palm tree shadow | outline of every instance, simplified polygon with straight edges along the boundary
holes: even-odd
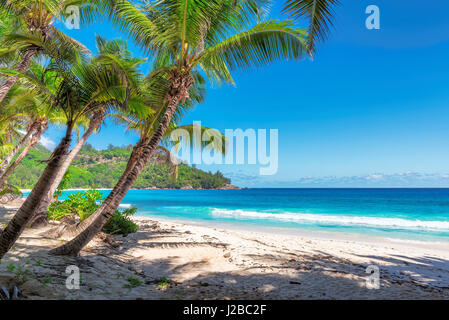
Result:
[[[72,298],[79,299],[288,299],[449,299],[449,260],[427,256],[412,258],[405,256],[357,255],[363,260],[371,263],[357,263],[318,251],[307,253],[299,251],[283,252],[277,249],[263,253],[237,253],[225,259],[222,252],[230,245],[208,237],[206,241],[190,242],[177,238],[182,234],[174,229],[161,235],[156,228],[153,232],[140,232],[127,237],[117,237],[121,245],[117,249],[106,245],[84,251],[82,257],[64,257],[48,255],[49,250],[60,245],[62,241],[41,238],[35,234],[25,234],[5,257],[0,265],[0,284],[5,286],[16,285],[32,298],[65,299]],[[66,289],[68,266],[77,266],[83,279],[79,291]],[[380,266],[380,289],[368,289],[366,267],[372,263]],[[206,259],[194,254],[190,261],[183,255],[187,252],[219,252],[221,256],[212,256]],[[148,255],[144,260],[135,253],[142,252]],[[157,251],[159,256],[150,256]],[[222,270],[217,270],[217,266],[223,266]]]
[[[437,289],[449,289],[449,261],[445,259],[431,256],[414,257],[410,257],[402,255],[378,256],[372,255],[357,255],[358,257],[370,259],[376,263],[381,265],[381,274],[383,273],[395,282],[400,283],[407,281],[423,287],[431,287]]]

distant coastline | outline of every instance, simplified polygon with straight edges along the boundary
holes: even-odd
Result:
[[[217,188],[204,189],[206,188],[195,188],[187,186],[188,187],[176,188],[159,188],[155,187],[139,188],[133,188],[129,190],[237,190],[246,189],[248,188],[244,188],[230,184],[225,184],[221,187]],[[84,191],[94,189],[100,191],[109,191],[114,190],[111,188],[70,188],[63,190],[66,191]],[[33,190],[31,189],[21,189],[19,190],[23,193],[30,192]]]

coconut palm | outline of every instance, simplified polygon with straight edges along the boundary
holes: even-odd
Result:
[[[178,167],[177,160],[171,150],[171,147],[178,147],[183,143],[187,143],[187,146],[200,146],[224,154],[225,152],[226,141],[224,135],[216,130],[201,126],[199,137],[193,135],[194,125],[183,125],[179,126],[175,123],[181,121],[183,114],[197,104],[203,102],[204,88],[204,82],[198,74],[195,74],[197,80],[190,93],[191,99],[178,108],[169,127],[165,133],[160,145],[156,148],[157,156],[155,153],[152,158],[145,158],[145,166],[154,158],[156,161],[161,159],[172,167],[172,177],[176,180]],[[116,184],[111,192],[99,208],[92,215],[75,225],[63,225],[50,231],[48,235],[54,237],[59,237],[64,234],[66,236],[76,236],[88,228],[92,223],[101,224],[109,219],[115,207],[116,195],[126,193],[129,189],[126,183],[132,170],[141,158],[145,147],[150,140],[157,126],[157,119],[164,110],[163,108],[156,109],[150,116],[143,118],[139,118],[132,115],[117,114],[116,116],[120,121],[128,124],[127,130],[132,130],[139,134],[140,138],[134,147],[122,176]],[[190,139],[187,140],[178,138],[172,139],[171,134],[176,130],[184,130]],[[210,142],[201,140],[205,132],[213,139]],[[100,217],[101,223],[95,220]],[[152,90],[147,88],[147,94]]]
[[[8,177],[21,162],[25,157],[28,153],[31,148],[32,148],[39,142],[42,135],[48,127],[48,121],[45,119],[41,119],[39,120],[34,120],[32,124],[35,128],[32,135],[24,147],[21,153],[17,157],[6,169],[0,176],[0,189],[5,184]]]
[[[0,16],[7,17],[10,22],[15,24],[15,28],[8,34],[2,37],[8,40],[2,44],[2,47],[7,49],[0,53],[3,55],[7,54],[9,59],[12,52],[15,54],[17,63],[15,69],[19,73],[23,73],[28,69],[33,58],[40,54],[46,54],[46,42],[52,39],[57,39],[66,46],[73,46],[80,50],[87,50],[82,44],[68,36],[56,28],[54,24],[56,19],[65,16],[67,6],[71,5],[82,6],[88,4],[88,1],[78,0],[41,0],[37,1],[33,0],[0,0]],[[17,75],[8,75],[4,81],[0,84],[0,103],[4,99],[6,95],[20,77]],[[28,39],[28,43],[20,41],[24,39]],[[13,45],[7,45],[8,42]]]
[[[113,73],[120,78],[120,80],[126,88],[126,92],[125,102],[121,105],[106,103],[101,105],[92,114],[89,119],[89,123],[82,136],[66,157],[55,178],[52,182],[47,194],[41,199],[41,203],[34,213],[34,217],[30,224],[33,225],[47,222],[47,209],[50,204],[54,194],[71,164],[91,134],[98,131],[108,115],[113,115],[117,108],[136,114],[145,115],[150,110],[140,103],[136,90],[141,80],[141,77],[137,70],[140,65],[145,60],[133,57],[127,47],[126,42],[119,40],[107,40],[97,35],[97,43],[98,55],[93,58],[93,62],[100,68],[102,68],[107,72]]]
[[[10,113],[15,117],[12,119],[19,119],[24,125],[19,126],[15,123],[11,126],[11,119],[0,120],[0,124],[4,129],[8,128],[12,133],[17,135],[16,130],[24,134],[18,141],[16,145],[0,165],[0,187],[4,184],[9,175],[20,163],[27,154],[29,150],[38,143],[42,135],[47,128],[49,122],[57,124],[65,123],[65,116],[60,110],[53,108],[49,108],[49,106],[41,96],[39,91],[25,85],[20,86],[16,84],[10,91],[3,103],[3,107],[0,113]],[[29,71],[36,79],[44,75],[45,69],[40,65],[35,62]],[[10,162],[23,146],[23,150],[17,158],[10,165]],[[26,131],[21,131],[21,129],[26,129]],[[77,125],[74,129],[78,130]],[[80,120],[79,124],[83,124]]]
[[[23,75],[23,79],[33,85],[49,98],[48,104],[53,108],[59,108],[64,113],[66,121],[66,128],[64,136],[48,160],[47,165],[35,186],[25,201],[0,235],[0,258],[8,251],[28,224],[39,207],[43,198],[47,195],[51,187],[51,183],[57,177],[70,146],[74,129],[78,120],[88,116],[104,108],[104,105],[122,105],[126,97],[125,87],[119,75],[112,73],[109,69],[99,67],[98,64],[80,55],[76,61],[69,64],[65,61],[58,59],[52,59],[49,63],[43,76],[39,79],[30,74]]]
[[[111,192],[107,208],[82,232],[75,238],[61,247],[51,250],[55,254],[78,255],[81,249],[100,231],[107,220],[117,208],[157,148],[179,106],[190,98],[190,90],[194,84],[193,72],[200,72],[216,83],[228,82],[233,83],[231,71],[266,65],[277,60],[299,59],[306,50],[306,32],[295,27],[292,21],[260,20],[259,10],[254,10],[254,1],[219,0],[166,0],[149,3],[136,7],[124,0],[99,2],[100,11],[107,14],[143,48],[152,55],[156,69],[162,68],[167,84],[162,114],[157,119],[157,123],[151,137],[141,148],[139,157],[116,193]]]
[[[27,126],[25,118],[24,106],[28,104],[23,102],[24,100],[28,102],[28,99],[34,99],[34,95],[30,94],[22,88],[14,88],[10,93],[0,109],[0,142],[2,147],[0,153],[2,160],[0,164],[0,173],[2,173],[10,163],[19,150],[23,147],[32,135],[34,130],[34,126]],[[26,133],[23,135],[21,130],[26,130]]]
[[[283,8],[284,13],[288,14],[293,18],[299,20],[306,18],[309,23],[309,37],[307,45],[309,53],[313,54],[316,49],[316,42],[326,40],[330,31],[333,26],[333,20],[335,15],[334,8],[341,3],[337,0],[287,0],[284,9]]]

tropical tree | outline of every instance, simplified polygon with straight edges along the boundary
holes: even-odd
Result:
[[[0,17],[9,19],[10,24],[14,24],[14,29],[9,33],[2,35],[4,42],[2,43],[4,50],[0,51],[0,58],[6,55],[10,61],[12,52],[16,57],[16,63],[15,70],[19,73],[24,73],[29,67],[33,59],[40,54],[47,54],[48,42],[57,40],[67,46],[71,46],[80,50],[88,51],[82,44],[63,33],[55,27],[55,22],[57,18],[67,16],[66,9],[69,5],[79,6],[88,5],[90,1],[78,0],[0,0]],[[9,91],[14,85],[20,76],[11,74],[6,76],[5,80],[0,85],[0,103],[4,99]]]
[[[28,127],[24,115],[24,110],[23,106],[25,105],[22,100],[34,99],[34,96],[29,94],[18,88],[14,88],[8,96],[7,101],[4,101],[3,106],[0,110],[0,141],[1,145],[0,154],[2,160],[0,164],[0,173],[2,173],[10,163],[19,150],[24,146],[33,133],[34,127]],[[22,134],[23,130],[27,130],[25,134]]]
[[[81,249],[99,232],[121,202],[155,151],[168,128],[179,106],[184,104],[190,97],[190,91],[195,82],[193,72],[200,72],[216,83],[233,83],[231,71],[263,66],[277,60],[299,59],[305,53],[307,36],[306,32],[295,27],[292,21],[260,20],[260,11],[254,5],[255,1],[217,0],[167,0],[144,4],[136,8],[129,1],[118,0],[101,2],[99,11],[106,13],[143,48],[152,55],[156,71],[163,75],[166,81],[166,90],[163,108],[151,136],[140,148],[136,162],[127,175],[109,195],[108,203],[99,207],[102,211],[90,225],[76,237],[64,245],[51,251],[55,254],[78,255]]]
[[[4,134],[11,136],[12,135],[18,136],[16,145],[12,149],[10,153],[6,156],[0,164],[0,187],[5,183],[8,176],[17,166],[26,155],[31,148],[39,142],[42,134],[48,127],[48,119],[51,118],[54,120],[54,116],[38,92],[27,86],[19,85],[15,85],[8,93],[1,109],[0,114],[9,114],[12,116],[4,118],[0,116],[0,125],[3,129]],[[40,65],[36,64],[29,70],[37,77],[42,75],[43,70]],[[10,162],[23,147],[23,150],[13,163]]]
[[[48,128],[48,124],[47,120],[42,120],[41,122],[33,121],[35,128],[31,137],[24,147],[22,151],[17,157],[6,169],[0,176],[0,188],[5,184],[8,177],[21,162],[25,157],[28,153],[30,149],[34,147],[39,141],[44,131]]]
[[[136,114],[142,116],[146,116],[149,111],[141,102],[138,96],[138,88],[141,81],[141,76],[138,72],[138,68],[144,61],[143,59],[135,58],[127,48],[126,42],[119,40],[106,40],[98,35],[96,40],[97,44],[98,55],[93,58],[93,63],[106,72],[113,73],[118,76],[126,91],[125,101],[121,104],[117,104],[115,99],[109,100],[105,103],[100,105],[90,116],[89,123],[82,136],[68,154],[55,177],[46,195],[42,198],[39,206],[33,214],[31,225],[46,223],[47,219],[47,209],[50,204],[54,194],[71,164],[76,157],[91,134],[98,131],[108,115],[114,115],[116,111],[125,111],[131,114]]]
[[[335,14],[334,8],[340,4],[340,0],[287,0],[283,12],[298,20],[307,19],[309,23],[309,36],[307,44],[307,48],[310,54],[313,54],[316,50],[316,42],[326,40],[330,31],[333,26],[333,21]]]
[[[225,154],[226,141],[224,135],[217,130],[202,126],[198,136],[194,135],[194,131],[199,129],[192,125],[183,125],[179,126],[175,124],[180,121],[185,113],[198,103],[202,103],[204,99],[204,80],[196,73],[197,80],[190,93],[191,99],[187,101],[177,109],[170,125],[156,149],[157,155],[153,154],[155,159],[162,159],[172,167],[172,178],[176,180],[178,169],[178,162],[171,150],[184,144],[184,147],[192,147],[198,150],[198,147],[212,150],[219,153]],[[109,215],[105,213],[102,217],[103,212],[110,212],[110,208],[113,204],[116,198],[116,194],[120,194],[129,191],[126,182],[131,171],[140,160],[146,144],[150,141],[155,129],[157,129],[157,120],[165,108],[155,108],[154,113],[147,117],[143,118],[135,117],[135,115],[119,114],[115,115],[120,122],[128,124],[127,130],[135,131],[141,137],[134,147],[126,167],[121,177],[111,192],[99,208],[92,215],[75,225],[62,225],[50,231],[48,235],[56,238],[62,235],[67,236],[76,236],[88,228],[95,220],[101,216],[101,220],[109,220]],[[184,139],[181,139],[181,135],[171,136],[177,130],[183,130]],[[201,138],[207,134],[211,141],[203,141]],[[144,166],[150,162],[153,158],[146,158]],[[151,88],[147,88],[146,93],[151,92]]]
[[[66,124],[65,135],[53,152],[41,176],[30,194],[0,235],[0,258],[8,251],[32,219],[34,213],[39,207],[43,198],[47,195],[62,166],[72,140],[72,134],[78,120],[94,113],[103,108],[105,104],[121,105],[126,97],[125,87],[119,76],[106,68],[100,68],[95,62],[91,61],[81,54],[72,64],[57,58],[51,59],[43,77],[37,78],[30,74],[23,75],[23,79],[29,82],[49,98],[48,104],[54,108],[59,108],[65,114]]]

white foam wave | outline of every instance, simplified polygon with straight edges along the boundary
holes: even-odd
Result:
[[[131,208],[132,206],[132,204],[128,204],[124,203],[126,204],[120,204],[119,207],[122,208]]]
[[[274,213],[254,211],[249,211],[237,209],[233,210],[215,208],[211,211],[213,215],[222,216],[229,216],[258,219],[267,219],[297,222],[317,223],[350,226],[352,225],[374,227],[410,229],[425,229],[441,231],[449,231],[449,221],[438,221],[416,220],[397,218],[374,217],[366,216],[351,216],[339,215],[319,214],[297,213],[290,212],[280,213]]]

